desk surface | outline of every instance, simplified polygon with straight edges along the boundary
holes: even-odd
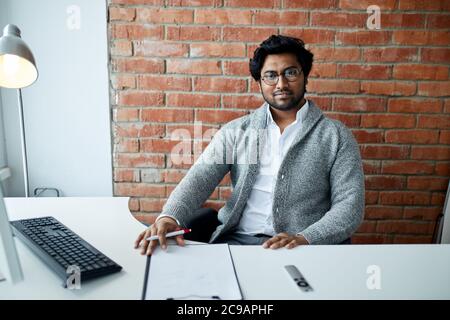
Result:
[[[52,215],[124,268],[121,272],[103,277],[83,284],[81,290],[67,290],[62,287],[62,280],[58,277],[16,237],[16,243],[24,275],[24,281],[13,286],[8,282],[0,282],[0,299],[140,299],[144,275],[146,258],[133,249],[133,245],[138,233],[145,229],[145,226],[135,219],[131,214],[128,208],[128,198],[6,198],[5,202],[10,220]]]
[[[236,246],[231,246],[232,255],[235,262],[238,278],[246,281],[240,281],[244,297],[251,297],[251,299],[383,299],[450,299],[450,245],[340,245],[338,246],[303,246],[295,249],[295,253],[288,249],[274,250],[267,250],[260,247]],[[298,289],[283,267],[290,264],[296,265],[299,270],[314,290],[310,292],[304,292]],[[373,282],[379,274],[380,290],[374,289]]]
[[[231,251],[242,292],[246,299],[408,299],[450,299],[450,245],[346,245],[342,246],[306,246],[293,249],[266,250],[259,246],[231,246]],[[118,263],[123,266],[122,272],[97,279],[82,285],[81,290],[67,290],[62,287],[62,281],[49,269],[20,241],[16,239],[25,279],[22,283],[12,285],[8,282],[0,282],[0,299],[140,299],[146,259],[132,248],[136,235],[146,227],[132,217],[128,209],[128,198],[7,198],[6,203],[10,220],[51,215],[59,220]],[[295,264],[313,288],[314,292],[304,293],[296,287],[283,268],[287,264]],[[367,286],[368,278],[373,279],[369,265],[379,269],[381,290],[370,290]]]

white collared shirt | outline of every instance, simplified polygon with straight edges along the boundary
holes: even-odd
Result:
[[[279,127],[273,119],[269,105],[266,105],[267,111],[267,136],[266,143],[262,151],[261,162],[256,179],[236,231],[238,233],[252,235],[258,234],[275,235],[273,224],[272,210],[273,202],[273,189],[276,183],[277,176],[281,163],[296,137],[302,129],[302,125],[309,109],[309,104],[307,99],[305,103],[296,114],[296,120],[287,126],[282,133]]]

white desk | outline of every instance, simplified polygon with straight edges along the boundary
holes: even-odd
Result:
[[[80,290],[67,290],[62,287],[62,280],[55,274],[20,241],[16,239],[17,247],[24,274],[24,281],[13,286],[8,282],[0,282],[0,299],[140,299],[144,275],[146,258],[132,248],[137,235],[146,227],[132,216],[128,208],[128,198],[6,198],[5,202],[10,220],[44,216],[53,216],[124,268],[121,272],[103,277],[83,284]]]
[[[231,246],[231,251],[244,296],[253,299],[388,299],[450,299],[450,245],[341,245],[337,246],[305,246],[294,248],[295,252],[286,249],[272,250],[267,250],[260,247],[236,246]],[[313,292],[304,292],[297,288],[284,269],[284,265],[295,264],[313,289]],[[367,280],[373,273],[367,273],[367,268],[372,265],[379,266],[381,290],[369,290],[367,286]]]
[[[414,298],[423,299],[450,299],[450,245],[346,245],[342,246],[306,246],[293,249],[266,250],[258,246],[231,246],[231,251],[241,288],[246,299],[406,299]],[[8,282],[0,282],[0,299],[140,299],[145,267],[145,258],[132,248],[136,235],[146,227],[134,219],[128,209],[128,198],[7,198],[6,203],[10,220],[50,215],[55,217],[123,267],[122,272],[97,279],[82,285],[81,290],[67,290],[62,287],[62,281],[35,256],[20,240],[16,241],[25,277],[25,281],[13,286]],[[295,286],[283,268],[287,263],[296,265],[313,288],[314,292],[304,293]],[[381,276],[381,290],[369,290],[365,283],[370,276],[366,268],[371,265],[380,266]]]

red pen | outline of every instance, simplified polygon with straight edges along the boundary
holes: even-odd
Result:
[[[191,232],[191,229],[185,229],[187,228],[179,230],[178,231],[170,232],[165,235],[166,238],[184,234]],[[157,240],[160,238],[156,235],[149,237],[145,240],[149,241],[153,240]]]

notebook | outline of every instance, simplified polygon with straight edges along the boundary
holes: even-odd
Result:
[[[166,252],[158,247],[152,255],[147,258],[147,262],[142,295],[142,300],[180,300],[184,299],[188,300],[192,299],[199,300],[205,299],[210,300],[237,300],[242,299],[242,295],[228,244],[187,244],[183,247],[176,245],[169,245]]]

